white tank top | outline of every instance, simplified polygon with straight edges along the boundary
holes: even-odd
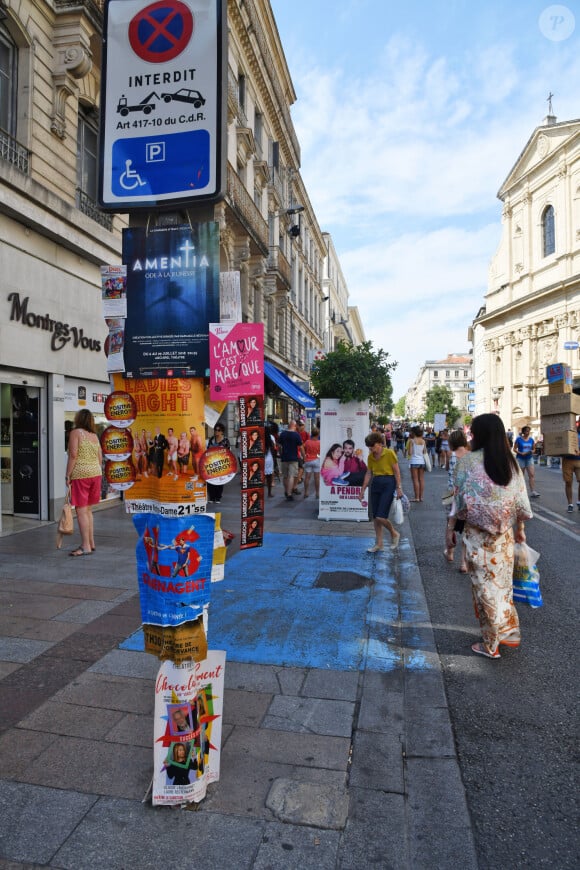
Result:
[[[424,443],[417,444],[414,440],[411,445],[410,465],[415,466],[420,466],[425,464],[423,453],[425,447]]]

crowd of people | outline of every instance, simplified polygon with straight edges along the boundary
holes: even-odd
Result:
[[[351,436],[331,444],[322,458],[318,426],[307,430],[303,421],[291,420],[283,430],[273,420],[265,424],[263,444],[259,430],[250,433],[250,453],[264,455],[263,474],[268,496],[272,498],[275,477],[282,483],[285,499],[292,502],[297,494],[320,496],[320,480],[328,487],[356,487],[361,504],[366,505],[367,491],[376,542],[367,551],[373,555],[384,550],[384,531],[389,531],[391,550],[397,550],[401,536],[389,518],[393,499],[403,497],[400,458],[407,460],[413,488],[413,502],[420,504],[424,500],[426,472],[439,469],[446,472],[446,490],[442,499],[446,512],[444,558],[452,564],[461,535],[459,572],[470,574],[474,606],[481,630],[481,639],[472,645],[473,653],[493,659],[500,659],[500,647],[518,647],[522,639],[512,594],[514,543],[525,543],[525,523],[533,516],[529,499],[540,495],[535,486],[535,442],[527,425],[515,436],[506,430],[499,416],[489,413],[476,416],[468,429],[437,430],[417,425],[384,428],[372,423],[364,444],[369,449],[366,461]],[[91,507],[99,501],[102,454],[92,414],[84,409],[78,413],[69,436],[66,479],[77,514],[82,543],[70,553],[74,556],[90,555],[95,549]],[[169,474],[176,479],[185,471],[197,472],[198,461],[206,446],[230,447],[224,424],[218,420],[206,445],[194,427],[178,436],[169,427],[167,437],[158,430],[133,434],[135,471],[141,476]],[[569,513],[574,510],[573,489],[574,477],[578,486],[577,507],[580,511],[580,431],[577,454],[562,457],[562,470]],[[220,503],[223,487],[208,483],[208,501]]]

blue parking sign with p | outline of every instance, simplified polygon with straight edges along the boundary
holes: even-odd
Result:
[[[194,191],[208,187],[210,172],[210,136],[206,129],[180,133],[123,139],[118,139],[112,144],[111,189],[115,196],[124,198],[149,196],[154,197],[168,193]]]

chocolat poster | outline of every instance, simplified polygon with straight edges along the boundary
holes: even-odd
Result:
[[[169,661],[163,662],[158,673],[155,689],[154,751],[154,771],[152,791],[152,805],[170,805],[203,801],[209,784],[219,780],[224,689],[225,651],[212,651],[207,652],[207,658],[199,663],[187,662],[177,666]]]

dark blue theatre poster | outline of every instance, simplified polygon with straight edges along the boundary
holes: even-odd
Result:
[[[133,227],[123,230],[123,262],[127,267],[127,317],[125,329],[125,376],[139,378],[202,377],[209,376],[209,324],[219,321],[219,226],[216,221],[179,226]]]

